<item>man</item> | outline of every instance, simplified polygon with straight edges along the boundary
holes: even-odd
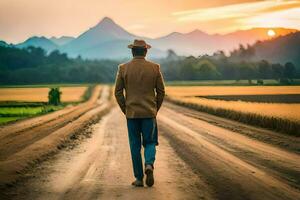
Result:
[[[127,63],[119,65],[115,87],[115,97],[123,113],[126,114],[130,148],[133,166],[134,175],[136,179],[132,184],[137,187],[143,187],[143,177],[144,177],[141,153],[141,144],[144,148],[146,183],[150,188],[154,183],[153,173],[156,150],[156,145],[158,145],[158,138],[156,118],[157,113],[162,104],[165,93],[163,79],[159,65],[145,59],[148,49],[152,47],[143,40],[134,40],[134,43],[128,46],[132,51],[133,59]]]

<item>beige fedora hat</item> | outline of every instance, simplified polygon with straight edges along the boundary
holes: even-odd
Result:
[[[149,49],[151,48],[151,45],[147,44],[144,40],[139,40],[135,39],[133,44],[128,45],[128,48],[133,49],[131,48],[137,47]]]

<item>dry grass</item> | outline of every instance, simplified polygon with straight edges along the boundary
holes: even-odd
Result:
[[[87,88],[88,87],[63,87],[61,88],[62,94],[62,99],[61,97],[62,102],[76,102],[81,101],[84,94]]]
[[[300,94],[300,86],[171,86],[166,88],[167,95],[179,97],[186,96],[199,96],[220,95],[266,95],[271,94],[275,95],[284,94]]]
[[[0,88],[0,101],[12,101],[33,102],[47,102],[48,100],[48,96],[49,88]],[[76,102],[81,101],[84,94],[87,88],[88,87],[61,87],[60,89],[62,92],[62,96],[61,98],[62,102]]]
[[[296,135],[300,135],[300,104],[268,103],[249,102],[237,101],[229,101],[210,99],[194,97],[196,96],[219,95],[248,95],[283,94],[300,94],[300,86],[287,86],[247,87],[242,86],[240,87],[213,87],[167,87],[167,94],[170,100],[176,103],[197,109],[198,110],[247,123],[277,130],[286,133]]]
[[[180,97],[175,99],[186,103],[199,104],[210,107],[227,109],[228,110],[232,110],[240,112],[256,114],[258,114],[271,117],[276,117],[300,122],[300,104],[293,104],[271,103],[259,103],[249,102],[235,101],[231,101],[215,100],[202,98],[192,97]]]

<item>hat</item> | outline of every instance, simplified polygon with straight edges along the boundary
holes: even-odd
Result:
[[[148,44],[143,40],[134,40],[134,43],[129,45],[128,44],[128,48],[132,49],[132,48],[136,47],[150,49],[151,47],[152,46]]]

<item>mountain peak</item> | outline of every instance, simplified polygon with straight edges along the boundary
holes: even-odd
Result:
[[[49,38],[51,41],[58,45],[60,45],[60,46],[68,43],[75,39],[74,37],[68,36],[63,36],[59,37],[51,36],[53,37]]]
[[[8,44],[4,41],[0,40],[0,47],[6,47],[10,45]]]
[[[120,30],[125,31],[121,26],[115,23],[112,19],[108,17],[104,17],[97,25],[91,28],[92,29],[97,32],[102,31],[107,32],[111,32],[109,33],[113,32],[118,31]]]
[[[196,29],[186,34],[193,35],[206,35],[208,34],[198,29]]]
[[[87,33],[92,34],[99,35],[97,36],[102,35],[101,37],[109,38],[111,39],[115,37],[120,39],[121,38],[131,38],[134,36],[128,32],[119,25],[112,20],[112,19],[108,17],[104,17],[97,25],[91,28],[90,29],[90,30],[82,34],[82,35],[86,35]]]
[[[49,40],[45,37],[43,36],[33,36],[29,38],[25,41],[35,41],[36,40],[45,41]]]
[[[108,17],[105,17],[101,20],[100,21],[97,25],[97,26],[102,25],[107,25],[108,23],[108,25],[112,24],[116,24],[115,23],[112,19]]]
[[[92,27],[88,30],[81,34],[81,35],[65,45],[64,48],[67,51],[72,51],[72,49],[78,49],[76,53],[80,51],[82,49],[90,48],[91,46],[95,46],[106,43],[107,42],[119,40],[126,40],[130,41],[134,38],[136,37],[136,36],[128,32],[119,25],[115,23],[112,19],[108,17],[104,17],[96,26]]]

